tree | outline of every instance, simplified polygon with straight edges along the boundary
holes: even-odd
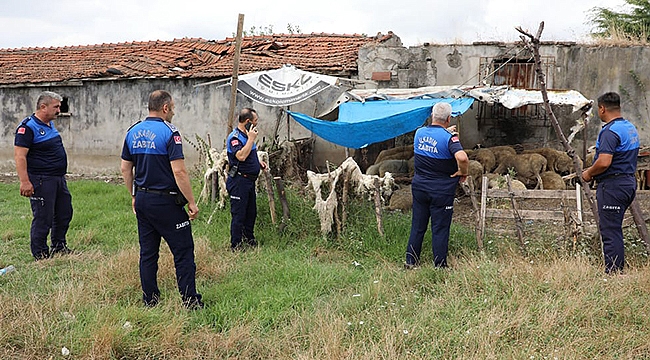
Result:
[[[589,22],[596,27],[592,32],[592,36],[596,37],[609,38],[618,36],[630,39],[650,40],[650,0],[624,0],[632,8],[627,12],[619,12],[603,7],[595,7],[590,10],[591,14]]]

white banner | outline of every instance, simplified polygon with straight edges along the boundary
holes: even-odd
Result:
[[[298,103],[306,99],[335,84],[337,79],[336,77],[318,74],[300,70],[291,65],[285,65],[279,69],[252,73],[239,76],[238,85],[238,91],[252,100],[262,104],[275,107],[288,106]]]

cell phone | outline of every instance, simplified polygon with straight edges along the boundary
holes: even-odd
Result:
[[[250,131],[251,128],[253,124],[250,122],[248,122],[245,126],[246,130],[249,131]]]

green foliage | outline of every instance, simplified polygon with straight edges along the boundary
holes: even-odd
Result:
[[[274,35],[274,25],[270,24],[266,26],[251,26],[248,30],[244,29],[242,33],[243,36],[257,36]],[[299,25],[288,23],[286,27],[288,34],[302,34],[302,32]],[[237,33],[232,33],[232,36],[235,37]]]
[[[615,36],[630,39],[641,39],[646,40],[650,39],[650,0],[624,0],[632,8],[626,12],[619,12],[603,7],[595,7],[591,9],[591,13],[589,21],[595,28],[592,32],[593,37],[610,38]]]
[[[648,352],[645,335],[649,327],[650,295],[644,289],[650,280],[650,268],[634,231],[626,232],[626,260],[631,264],[626,277],[607,277],[602,274],[600,255],[557,253],[548,231],[526,232],[531,255],[525,258],[518,254],[516,239],[489,230],[484,254],[478,251],[472,229],[455,222],[451,227],[450,270],[435,269],[431,264],[430,233],[426,234],[421,268],[412,272],[401,269],[410,227],[410,213],[384,213],[384,237],[378,234],[372,204],[356,198],[348,203],[348,222],[340,237],[322,237],[311,197],[298,188],[286,188],[292,216],[281,234],[272,222],[265,193],[259,195],[256,234],[261,247],[241,253],[229,252],[229,209],[216,209],[207,204],[201,205],[199,218],[192,223],[197,267],[197,289],[203,294],[207,309],[188,313],[180,304],[171,256],[166,245],[162,245],[158,280],[162,295],[161,303],[151,310],[141,305],[136,222],[125,185],[92,181],[70,181],[75,212],[67,242],[79,253],[34,263],[29,252],[30,209],[27,199],[18,196],[18,183],[0,185],[0,267],[13,263],[18,271],[0,277],[1,358],[18,359],[60,358],[62,346],[70,349],[72,358],[125,359],[185,359],[208,358],[277,359],[296,358],[309,359],[378,358],[643,358]],[[276,213],[282,215],[278,200]]]

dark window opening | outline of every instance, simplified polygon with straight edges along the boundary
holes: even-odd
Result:
[[[494,86],[505,85],[509,85],[515,88],[524,89],[532,89],[539,90],[540,88],[535,69],[535,63],[532,57],[521,58],[499,57],[490,58],[485,57],[480,59],[479,76],[481,83]],[[545,75],[545,81],[548,89],[553,89],[555,69],[555,57],[551,56],[541,56],[541,63],[542,70]]]
[[[68,113],[69,111],[68,97],[63,97],[63,101],[62,99],[61,104],[60,111],[63,113]]]
[[[66,97],[64,96],[61,102],[60,111],[60,115],[70,115],[69,101],[68,97]]]

